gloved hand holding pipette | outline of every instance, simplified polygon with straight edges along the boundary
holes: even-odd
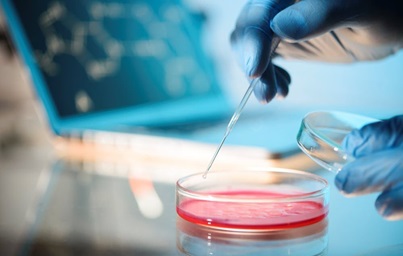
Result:
[[[275,95],[287,96],[290,77],[286,71],[272,64],[271,60],[267,54],[275,34],[282,39],[275,53],[286,59],[302,59],[346,63],[351,62],[381,59],[394,53],[403,47],[403,1],[399,0],[302,0],[292,4],[297,1],[281,0],[250,0],[243,9],[237,21],[236,27],[231,36],[231,43],[242,67],[247,75],[251,77],[261,77],[260,84],[255,92],[256,97],[262,102],[266,103],[272,100]]]
[[[269,103],[276,95],[286,96],[291,79],[285,70],[273,65],[266,53],[276,35],[282,39],[274,54],[286,59],[297,59],[346,63],[381,59],[395,53],[403,48],[403,0],[308,0],[292,1],[274,0],[250,0],[241,12],[235,29],[231,36],[231,43],[246,74],[250,77],[260,77],[260,83],[255,92],[256,97],[263,103]],[[381,215],[388,219],[403,219],[403,117],[399,116],[384,122],[371,124],[348,135],[344,145],[347,151],[355,156],[356,160],[346,165],[336,178],[336,186],[346,194],[352,195],[378,191],[382,192],[376,202],[376,206]]]
[[[235,30],[231,33],[231,43],[234,50],[237,54],[238,60],[249,78],[259,78],[254,90],[255,95],[260,102],[265,103],[270,101],[278,94],[284,97],[288,95],[288,87],[291,81],[288,73],[281,68],[272,64],[271,59],[271,52],[273,48],[277,47],[278,41],[270,27],[270,22],[277,13],[294,2],[293,0],[277,0],[273,1],[250,1],[243,9],[237,21]]]

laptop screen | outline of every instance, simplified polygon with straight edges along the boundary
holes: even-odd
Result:
[[[18,25],[8,21],[12,35],[17,28],[27,42],[18,42],[26,45],[33,60],[39,78],[34,82],[39,91],[45,91],[40,96],[50,103],[45,107],[52,108],[58,122],[72,117],[86,123],[86,115],[103,119],[102,113],[108,113],[107,121],[120,123],[124,121],[142,125],[163,123],[167,120],[181,122],[188,120],[191,115],[194,119],[216,115],[227,107],[214,69],[214,65],[203,44],[203,15],[192,13],[180,0],[136,0],[132,1],[118,0],[112,1],[72,0],[46,1],[2,0],[7,18],[14,14]],[[119,112],[116,119],[112,118],[115,110]],[[141,109],[141,114],[135,115]]]

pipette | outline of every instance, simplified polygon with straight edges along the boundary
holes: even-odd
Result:
[[[209,164],[206,170],[203,174],[203,178],[205,179],[213,164],[226,139],[231,132],[235,124],[238,120],[240,115],[246,104],[251,94],[254,90],[254,88],[258,82],[259,78],[253,78],[255,79],[251,80],[250,84],[241,101],[233,115],[230,120],[228,124],[224,135]],[[270,48],[269,58],[271,59],[273,53],[277,47],[281,40],[276,36],[274,36],[272,41],[271,50]]]
[[[230,120],[228,124],[224,135],[209,164],[206,170],[203,174],[203,178],[206,178],[208,173],[212,166],[226,139],[231,132],[234,126],[238,120],[240,115],[246,104],[258,81],[258,79],[254,78],[256,79],[251,80],[250,84],[240,103],[237,108]]]

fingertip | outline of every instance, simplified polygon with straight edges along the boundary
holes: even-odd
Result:
[[[254,89],[254,92],[255,96],[260,103],[262,104],[266,104],[270,102],[275,96],[277,92],[276,87],[277,86],[271,86],[271,85],[266,83],[260,79],[256,85]]]
[[[384,218],[388,220],[396,220],[403,219],[403,187],[392,189],[391,190],[383,192],[377,199],[375,203],[375,206],[379,214]]]
[[[340,192],[341,193],[345,196],[349,196],[349,197],[358,195],[359,194],[363,193],[361,184],[363,181],[362,182],[362,177],[357,177],[357,172],[353,166],[352,168],[348,165],[347,165],[343,167],[343,169],[336,175],[335,180],[335,185]]]
[[[271,22],[270,26],[274,33],[284,40],[295,42],[300,40],[307,36],[309,32],[306,19],[301,13],[293,8],[287,8],[276,15]]]
[[[254,92],[256,97],[260,102],[260,103],[265,104],[269,102],[276,96],[278,88],[274,65],[270,62],[262,75],[259,80],[259,82],[255,87],[255,88]]]
[[[287,71],[286,71],[280,67],[274,65],[276,78],[277,84],[277,96],[280,98],[284,98],[288,95],[289,91],[289,86],[291,82],[291,78]]]
[[[356,129],[354,129],[343,139],[342,144],[343,149],[348,153],[355,157],[357,157],[359,154],[359,150],[364,140],[360,130]]]
[[[306,1],[299,1],[278,13],[272,20],[270,26],[274,33],[287,41],[291,41],[295,42],[307,39],[330,30],[339,24],[335,22],[329,22],[328,16],[335,11],[333,1],[320,1],[308,0]]]
[[[276,72],[277,75],[282,77],[286,82],[288,84],[292,83],[291,82],[291,77],[287,71],[281,67],[276,65],[274,65]]]
[[[377,200],[375,204],[375,206],[378,212],[384,219],[392,221],[397,220],[403,219],[403,211],[399,211],[395,209],[394,208],[393,206],[389,205],[391,203],[387,201],[381,201],[381,202]]]
[[[335,185],[336,187],[339,191],[344,193],[344,187],[348,176],[346,171],[342,170],[336,175],[335,180]]]
[[[342,178],[338,178],[337,175],[334,182],[336,187],[339,191],[342,191],[343,189],[344,180]]]
[[[380,215],[384,218],[388,218],[391,214],[391,210],[389,209],[388,208],[387,202],[388,200],[381,196],[379,196],[375,202],[375,207]]]

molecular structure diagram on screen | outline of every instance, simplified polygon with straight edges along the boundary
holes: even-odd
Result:
[[[192,91],[201,93],[210,90],[207,76],[189,53],[193,51],[191,42],[180,26],[182,11],[176,5],[170,5],[158,14],[146,2],[129,4],[125,3],[109,3],[93,2],[87,7],[88,16],[86,20],[81,20],[62,3],[54,0],[39,17],[39,25],[44,34],[47,48],[45,52],[36,52],[37,59],[45,72],[51,76],[57,75],[60,69],[54,60],[56,56],[63,54],[73,56],[82,65],[90,79],[99,80],[115,74],[120,67],[122,57],[153,58],[162,66],[164,71],[164,89],[170,96],[181,96],[186,90],[185,78],[189,80]],[[130,22],[135,22],[141,25],[146,33],[144,38],[123,41],[115,38],[104,28],[104,19],[131,19]],[[90,37],[103,50],[104,56],[100,57],[91,55],[91,49],[87,49],[87,43]],[[60,34],[55,27],[56,23],[69,31],[68,36]]]

